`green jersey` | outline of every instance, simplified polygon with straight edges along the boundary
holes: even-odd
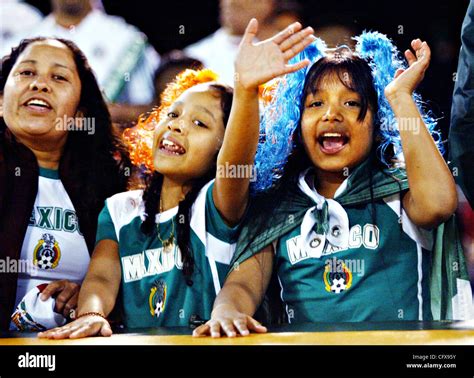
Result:
[[[396,194],[374,202],[375,213],[371,212],[371,204],[342,207],[337,201],[338,192],[344,191],[344,183],[334,197],[336,201],[320,196],[312,185],[314,178],[309,170],[299,176],[298,188],[315,201],[316,206],[308,211],[300,226],[283,235],[275,244],[276,268],[282,290],[281,294],[286,307],[289,322],[311,322],[326,321],[337,322],[360,321],[415,320],[431,320],[429,286],[430,251],[434,245],[432,232],[414,226],[400,205],[401,195]],[[304,223],[326,202],[329,221],[327,232],[311,231],[305,236]]]
[[[180,251],[171,235],[176,235],[178,207],[163,212],[156,217],[157,231],[151,235],[144,234],[140,229],[144,214],[143,192],[139,190],[120,193],[106,200],[106,204],[99,217],[97,241],[108,239],[118,242],[121,267],[121,291],[125,326],[130,328],[188,326],[190,316],[197,315],[203,319],[209,319],[213,303],[222,285],[235,249],[235,245],[238,235],[238,227],[231,228],[227,226],[214,205],[212,194],[213,182],[209,182],[201,191],[192,207],[190,220],[191,236],[190,241],[194,262],[194,272],[191,278],[192,284],[188,285],[182,271],[183,264]]]
[[[289,322],[315,322],[328,321],[333,322],[407,320],[431,320],[429,285],[430,253],[434,241],[432,232],[416,227],[401,208],[399,193],[374,202],[376,222],[371,211],[371,204],[344,207],[332,200],[324,199],[311,185],[313,178],[310,171],[300,176],[298,186],[303,193],[314,199],[315,204],[328,202],[329,227],[327,232],[310,232],[308,245],[304,243],[304,225],[306,217],[311,217],[318,205],[308,211],[301,225],[286,233],[274,243],[277,274],[281,285],[281,296],[286,306]],[[342,243],[336,239],[345,239]]]
[[[439,320],[459,320],[472,319],[474,312],[468,274],[455,216],[431,231],[414,226],[403,210],[401,200],[403,195],[409,188],[405,169],[375,170],[368,159],[357,167],[335,193],[334,199],[326,199],[315,191],[310,171],[285,181],[285,185],[253,202],[246,215],[246,222],[242,226],[236,250],[230,266],[234,269],[269,245],[275,245],[275,266],[290,322],[389,320],[393,319],[406,320],[434,319]]]

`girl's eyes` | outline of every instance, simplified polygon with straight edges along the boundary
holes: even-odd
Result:
[[[208,126],[204,123],[201,121],[197,119],[196,119],[192,122],[196,125],[203,128],[207,128]],[[172,112],[168,112],[167,117],[171,119],[178,118],[179,115],[177,113],[170,111]]]
[[[359,107],[361,106],[359,102],[357,101],[350,100],[352,101],[347,101],[346,104],[351,107]]]
[[[194,120],[193,122],[195,122],[193,123],[200,127],[207,128],[207,125],[202,122],[198,120]]]
[[[362,105],[357,101],[351,100],[345,102],[345,105],[347,105],[350,107],[359,107]],[[314,101],[308,106],[311,107],[318,107],[322,106],[323,102],[321,101]]]

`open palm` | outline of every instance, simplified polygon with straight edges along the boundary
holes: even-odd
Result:
[[[246,88],[255,88],[278,76],[297,71],[310,63],[307,59],[292,65],[288,65],[288,61],[302,51],[314,40],[313,29],[309,27],[302,30],[301,24],[297,22],[289,26],[285,29],[271,38],[261,42],[255,43],[253,41],[258,31],[258,23],[256,19],[252,19],[249,23],[243,36],[235,62],[236,82]]]
[[[405,56],[408,62],[409,66],[407,69],[400,69],[396,72],[393,80],[385,89],[385,93],[388,97],[397,93],[407,93],[411,95],[422,80],[430,62],[431,54],[430,48],[426,42],[422,42],[420,39],[412,40],[411,46],[414,50],[415,54],[409,49],[405,51]]]

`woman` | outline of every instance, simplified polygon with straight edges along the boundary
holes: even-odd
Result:
[[[94,245],[98,214],[106,198],[126,188],[127,176],[123,169],[127,159],[113,134],[109,114],[93,73],[83,53],[70,41],[51,38],[35,38],[22,41],[9,55],[3,58],[0,74],[0,88],[3,98],[3,110],[0,122],[0,237],[2,244],[0,257],[6,261],[25,262],[28,269],[14,270],[0,276],[0,330],[8,329],[14,309],[26,294],[40,284],[47,284],[42,293],[43,301],[55,296],[54,311],[67,316],[75,308],[80,284],[85,274]],[[42,324],[35,324],[33,319],[23,322],[26,309],[15,317],[17,324],[12,323],[9,329],[42,329]]]

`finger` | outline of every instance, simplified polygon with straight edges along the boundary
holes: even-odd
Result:
[[[98,334],[100,330],[100,325],[98,324],[84,324],[76,330],[75,331],[70,333],[69,336],[70,339],[75,339],[82,338],[90,336],[93,336]]]
[[[398,78],[405,70],[401,68],[397,69],[397,70],[394,76],[394,79]]]
[[[73,296],[79,292],[79,285],[76,284],[71,282],[67,282],[64,286],[63,290],[61,290],[61,293],[57,296],[57,300],[58,300],[63,303],[67,303]]]
[[[61,328],[62,327],[56,327],[54,328],[46,331],[40,332],[36,335],[40,338],[50,338],[50,336]]]
[[[427,42],[422,42],[419,52],[419,58],[423,60],[429,61],[431,57],[431,50]]]
[[[55,307],[55,311],[59,313],[63,313],[65,310],[66,304],[72,300],[74,296],[78,294],[79,290],[79,286],[75,283],[67,281],[63,289],[57,297]],[[72,305],[75,303],[73,302],[70,304]],[[77,303],[77,297],[76,299],[76,305]]]
[[[250,317],[248,317],[248,328],[252,331],[253,331],[257,333],[265,333],[267,332],[267,328],[254,319]]]
[[[63,290],[64,286],[65,286],[66,282],[65,280],[58,280],[60,281],[55,281],[47,285],[45,289],[41,292],[40,298],[42,301],[46,301],[48,299],[58,291],[59,291]]]
[[[109,323],[107,321],[102,327],[100,331],[100,334],[105,337],[110,337],[113,333],[113,332]]]
[[[413,41],[412,39],[411,45],[414,50],[416,50],[420,48],[421,44],[421,40],[419,39],[414,39]]]
[[[244,319],[238,319],[234,321],[234,324],[237,329],[242,336],[246,336],[250,334],[250,332],[248,329],[247,325],[247,321]]]
[[[75,327],[70,327],[62,329],[59,330],[51,334],[49,338],[52,339],[65,339],[70,337],[70,334],[74,332],[77,328],[77,326],[73,326]]]
[[[73,294],[73,295],[67,302],[64,306],[64,308],[62,312],[64,317],[69,318],[72,310],[76,308],[77,306],[79,293],[77,292]]]
[[[292,58],[302,51],[316,39],[313,35],[308,35],[310,36],[306,36],[303,40],[296,44],[290,49],[285,51],[283,55],[286,62]]]
[[[211,323],[210,326],[211,337],[215,338],[219,338],[221,336],[220,327],[221,329],[219,322],[214,321],[214,322]]]
[[[206,323],[194,329],[192,336],[195,337],[199,337],[206,336],[210,335],[210,326]]]
[[[408,62],[409,66],[410,66],[418,60],[411,50],[406,50],[405,52],[405,56]]]
[[[307,59],[304,59],[304,60],[291,65],[286,65],[284,74],[295,72],[309,65],[310,63],[311,62]]]
[[[70,333],[74,331],[75,330],[77,326],[76,325],[70,326],[72,325],[66,325],[68,326],[58,327],[56,328],[51,330],[44,333],[44,338],[53,339],[61,339],[68,338]]]
[[[311,35],[313,35],[314,31],[311,27],[308,27],[303,30],[297,33],[295,33],[287,38],[280,44],[280,48],[282,52],[284,52],[290,49],[291,49],[297,44],[302,41],[307,37]]]
[[[221,323],[221,327],[228,337],[234,337],[236,336],[236,332],[234,328],[233,323],[230,321],[222,321]]]
[[[252,18],[247,26],[243,36],[242,38],[242,42],[240,43],[247,44],[251,44],[255,38],[258,31],[258,22],[256,18]]]
[[[290,36],[302,29],[302,27],[301,23],[297,22],[294,23],[290,25],[282,31],[275,35],[271,40],[275,43],[279,45],[284,41]]]

